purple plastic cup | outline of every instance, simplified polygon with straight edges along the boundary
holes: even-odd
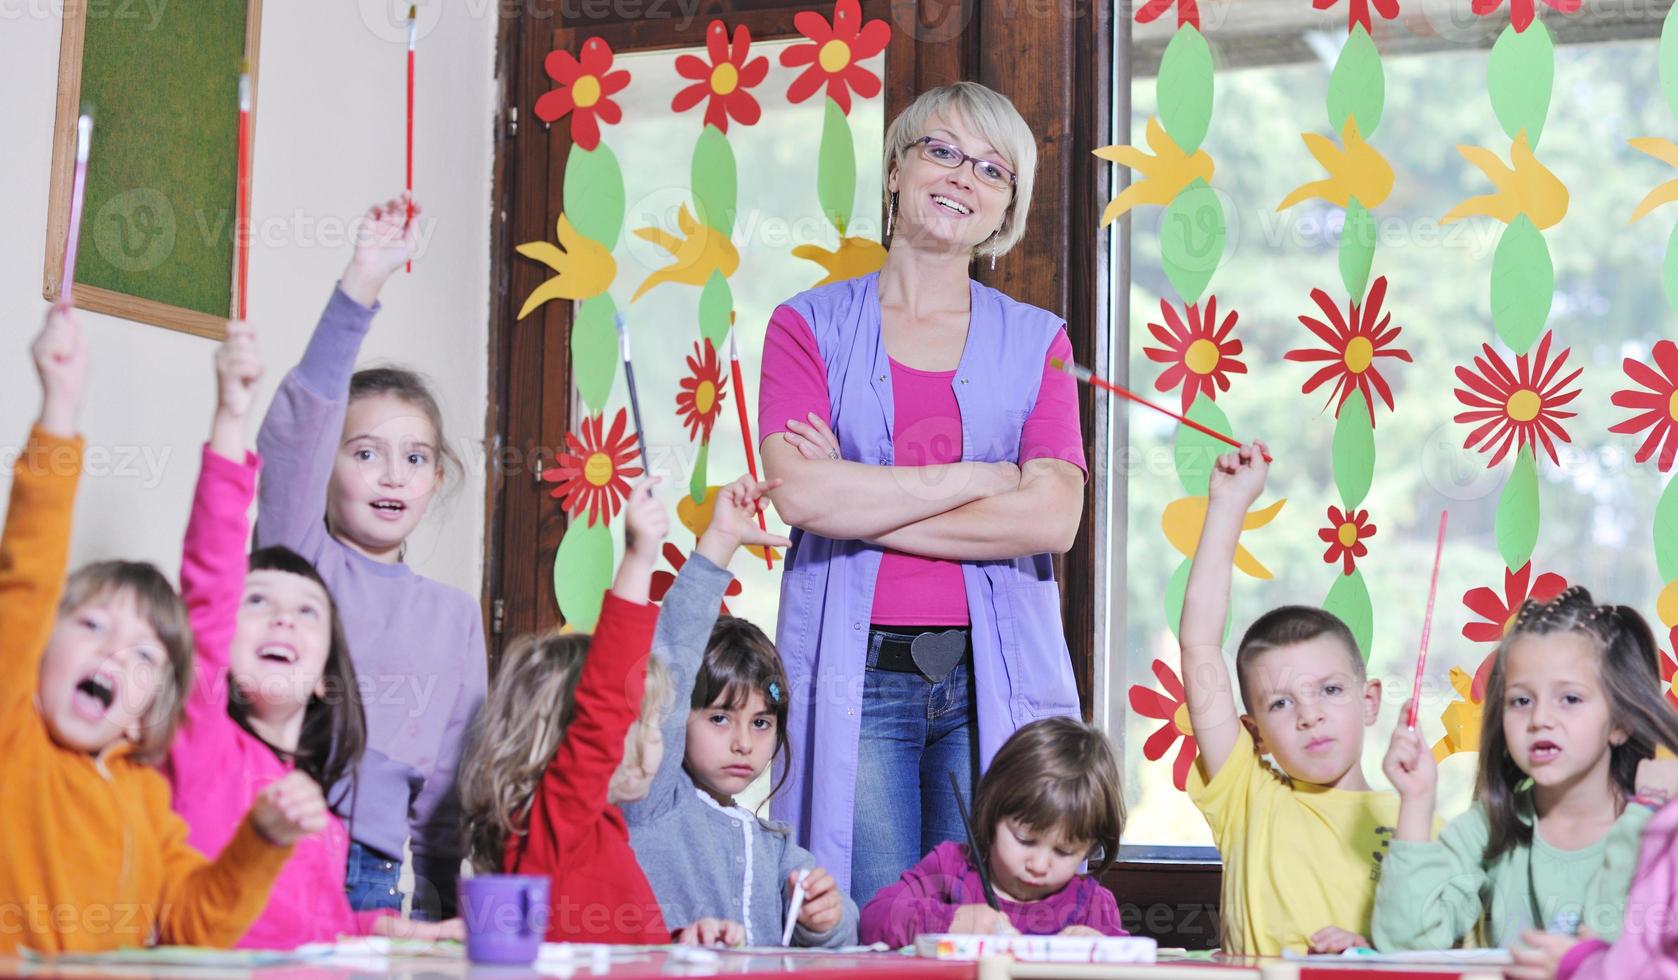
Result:
[[[549,912],[549,879],[542,876],[514,875],[481,875],[459,881],[460,911],[465,924],[467,957],[472,963],[524,966],[535,962],[546,930]]]

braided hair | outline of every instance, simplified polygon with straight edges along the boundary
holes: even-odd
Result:
[[[1548,602],[1526,600],[1497,650],[1484,698],[1479,767],[1474,796],[1487,812],[1489,832],[1484,858],[1486,864],[1518,845],[1531,845],[1532,827],[1518,816],[1517,789],[1527,777],[1510,755],[1504,729],[1508,651],[1516,641],[1526,637],[1572,633],[1588,638],[1600,653],[1601,682],[1616,729],[1625,734],[1625,741],[1610,747],[1610,777],[1624,798],[1635,796],[1635,776],[1639,763],[1654,756],[1657,745],[1678,752],[1678,715],[1662,695],[1656,643],[1647,621],[1629,605],[1597,605],[1586,588],[1573,585]]]

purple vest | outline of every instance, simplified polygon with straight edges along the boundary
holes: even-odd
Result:
[[[796,529],[783,571],[777,642],[792,688],[788,725],[793,757],[785,785],[772,804],[772,815],[793,825],[799,838],[848,892],[866,644],[882,549],[858,540],[833,540]],[[1060,596],[1048,554],[1008,560],[966,562],[963,567],[971,623],[981,769],[1016,728],[1042,717],[1078,715],[1079,705],[1060,613]],[[1058,317],[973,282],[969,332],[952,387],[961,412],[962,461],[1018,461],[1022,428],[1036,401],[1048,347],[1064,323]],[[834,429],[845,459],[873,465],[893,465],[894,403],[875,273],[802,293],[783,304],[800,314],[813,331],[826,368]]]

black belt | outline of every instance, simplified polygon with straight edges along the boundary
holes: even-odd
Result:
[[[935,683],[942,680],[958,667],[971,661],[972,653],[970,629],[944,626],[871,626],[871,632],[881,634],[881,641],[877,651],[870,654],[868,666],[882,671],[918,674]]]

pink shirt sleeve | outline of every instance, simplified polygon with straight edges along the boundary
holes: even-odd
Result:
[[[785,432],[787,420],[805,420],[807,414],[812,412],[825,421],[831,422],[831,405],[825,364],[813,331],[800,314],[786,306],[779,306],[772,315],[765,336],[759,394],[759,443],[775,434]]]
[[[1019,461],[1022,466],[1028,461],[1041,458],[1060,459],[1075,465],[1088,474],[1079,421],[1077,381],[1071,374],[1053,367],[1051,361],[1057,358],[1069,363],[1073,360],[1072,349],[1066,330],[1062,328],[1055,336],[1047,352],[1037,402],[1027,418],[1022,429]]]

